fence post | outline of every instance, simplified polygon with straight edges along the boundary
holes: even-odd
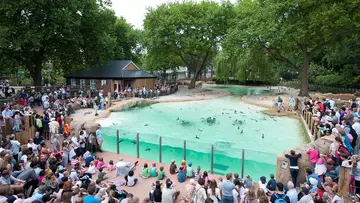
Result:
[[[214,172],[213,170],[214,166],[214,146],[212,143],[211,148],[211,174],[215,173]]]
[[[141,157],[140,156],[139,151],[139,133],[137,133],[136,137],[137,151],[137,158]]]
[[[245,160],[244,161],[245,157],[245,151],[246,150],[242,149],[242,162],[241,177],[243,180],[244,176],[244,166],[245,162],[244,164]]]
[[[117,154],[121,153],[120,152],[120,149],[119,144],[120,146],[119,137],[119,130],[116,131],[116,136],[117,150]]]
[[[162,138],[160,135],[159,140],[159,163],[163,162],[162,161]]]
[[[186,160],[186,140],[184,140],[184,148],[183,146],[184,150],[184,160]]]

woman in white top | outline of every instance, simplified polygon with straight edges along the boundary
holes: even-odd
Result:
[[[208,196],[209,197],[215,202],[213,203],[218,203],[221,198],[220,194],[220,190],[217,186],[217,184],[216,180],[212,179],[214,180],[211,180],[209,189],[207,190]]]

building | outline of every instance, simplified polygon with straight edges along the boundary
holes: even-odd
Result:
[[[110,92],[112,93],[116,90],[122,90],[126,87],[130,86],[133,88],[140,87],[144,86],[148,88],[154,88],[156,81],[156,77],[147,72],[143,71],[130,60],[112,60],[107,63],[96,66],[90,66],[89,68],[68,74],[65,77],[68,85],[74,90],[81,90],[85,91],[93,89],[101,89],[105,92]]]

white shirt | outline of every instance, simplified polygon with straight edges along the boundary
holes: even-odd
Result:
[[[176,190],[175,189],[163,188],[162,195],[162,203],[172,203],[174,202],[173,197],[173,196],[176,192]]]
[[[238,203],[238,198],[236,198],[240,195],[239,194],[236,190],[237,189],[233,189],[233,200],[234,198],[233,203]]]
[[[215,195],[212,194],[212,190],[209,188],[207,192],[208,192],[209,197],[215,202],[213,203],[218,203],[218,199],[216,197],[220,198],[220,189],[219,188],[215,188]]]
[[[74,149],[78,149],[78,148],[80,145],[77,138],[76,137],[72,137],[71,142],[72,140],[73,146]]]
[[[11,154],[15,155],[19,153],[20,149],[20,144],[21,146],[20,142],[19,142],[16,140],[12,140],[10,141],[12,145],[10,151]]]
[[[355,122],[352,126],[352,127],[356,132],[359,137],[360,135],[360,122]]]
[[[298,195],[297,191],[295,190],[297,189],[292,189],[288,191],[286,195],[287,196],[289,197],[290,201],[290,203],[297,203]]]
[[[127,177],[128,181],[128,183],[127,181],[128,186],[134,186],[135,184],[135,176],[134,175],[130,177],[130,176]]]

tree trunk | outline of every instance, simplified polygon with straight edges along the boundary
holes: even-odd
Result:
[[[33,79],[33,85],[34,85],[36,90],[41,89],[42,75],[42,62],[40,61],[38,61],[34,64],[31,65],[33,66],[29,68],[33,69],[30,71],[32,79]]]
[[[190,85],[189,84],[188,89],[194,89],[196,86],[196,82],[199,77],[199,76],[201,73],[202,66],[201,61],[198,57],[196,64],[196,68],[195,71],[194,76],[191,80]]]
[[[303,66],[301,70],[300,71],[300,92],[298,96],[303,96],[308,97],[309,95],[309,85],[308,78],[309,72],[310,58],[308,52],[304,53],[304,57]]]

